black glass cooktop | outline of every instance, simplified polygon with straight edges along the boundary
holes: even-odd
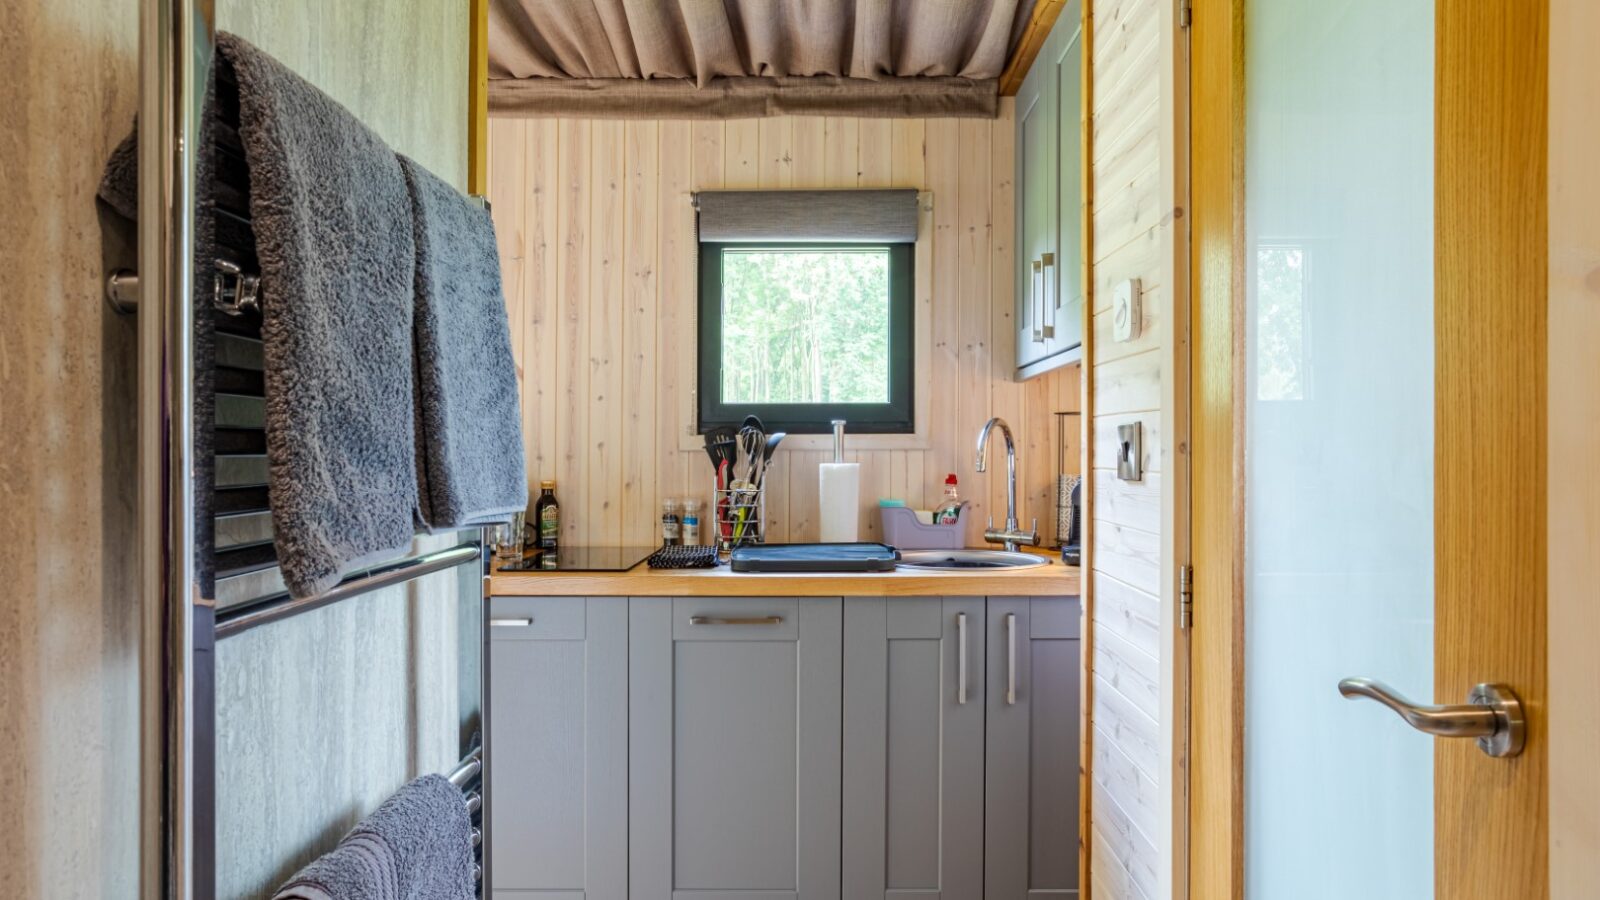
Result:
[[[500,571],[594,571],[617,572],[629,570],[645,560],[657,548],[651,547],[575,547],[559,547],[555,552],[541,551],[529,551],[520,562],[503,563],[500,567]]]

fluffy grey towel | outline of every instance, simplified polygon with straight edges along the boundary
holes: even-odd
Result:
[[[131,221],[136,221],[138,217],[138,183],[137,124],[114,150],[107,161],[97,193],[101,200],[123,217]]]
[[[477,895],[470,820],[461,791],[440,775],[428,775],[410,782],[352,830],[336,848],[304,867],[274,895],[274,900],[471,900]]]
[[[238,36],[218,34],[218,50],[234,68],[240,92],[241,134],[251,178],[251,211],[260,259],[267,405],[266,432],[270,472],[269,494],[279,564],[290,593],[300,597],[328,589],[347,572],[400,555],[410,545],[417,488],[414,438],[412,334],[414,250],[410,201],[400,163],[381,139],[331,98]]]
[[[506,520],[527,506],[527,486],[518,394],[493,223],[489,213],[412,160],[400,156],[411,198],[416,255],[415,277],[418,435],[418,521],[423,527],[435,532]]]

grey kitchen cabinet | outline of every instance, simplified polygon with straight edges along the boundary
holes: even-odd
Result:
[[[840,897],[842,606],[840,598],[760,598],[634,598],[629,609],[629,846],[626,866],[633,900],[821,900]]]
[[[492,597],[489,612],[488,700],[492,705],[487,736],[488,846],[494,897],[505,899],[536,896],[542,900],[624,900],[628,891],[627,852],[628,600],[620,597]]]
[[[488,828],[491,895],[499,900],[857,900],[901,897],[952,900],[1014,900],[1077,894],[1080,608],[1076,597],[629,598],[611,597],[494,597],[489,605]]]
[[[1077,597],[991,598],[987,601],[985,799],[985,900],[1013,900],[1049,896],[1076,896],[1078,883],[1081,621]]]
[[[1082,45],[1079,0],[1069,0],[1019,90],[1016,101],[1016,199],[1017,267],[1015,313],[1017,349],[1016,363],[1020,377],[1028,377],[1081,359],[1085,297],[1083,243],[1086,213],[1083,187],[1084,169],[1082,127]]]
[[[983,897],[984,629],[984,598],[907,598],[851,597],[844,600],[844,760],[843,895],[848,900],[896,898],[938,898],[964,900]]]

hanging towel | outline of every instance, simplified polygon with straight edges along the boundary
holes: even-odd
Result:
[[[423,528],[436,532],[507,520],[527,506],[527,485],[518,393],[493,223],[487,211],[411,159],[399,157],[410,193],[416,254],[415,287],[418,441],[418,522]]]
[[[274,900],[471,900],[477,895],[470,818],[460,790],[440,775],[428,775],[410,782],[352,830],[336,848],[304,867],[274,895]]]
[[[305,596],[328,589],[348,572],[401,555],[410,545],[417,492],[413,400],[413,272],[415,259],[410,201],[400,163],[383,141],[334,100],[240,37],[221,32],[217,49],[235,71],[239,91],[240,131],[250,175],[250,205],[261,268],[269,494],[278,561],[291,595]]]

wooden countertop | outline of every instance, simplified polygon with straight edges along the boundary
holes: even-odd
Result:
[[[1063,564],[1058,557],[1048,557],[1047,566],[1011,570],[955,571],[898,570],[890,573],[768,574],[734,573],[726,564],[713,569],[651,570],[642,563],[625,572],[493,572],[489,591],[496,596],[1008,596],[1074,596],[1080,594],[1080,568]]]

